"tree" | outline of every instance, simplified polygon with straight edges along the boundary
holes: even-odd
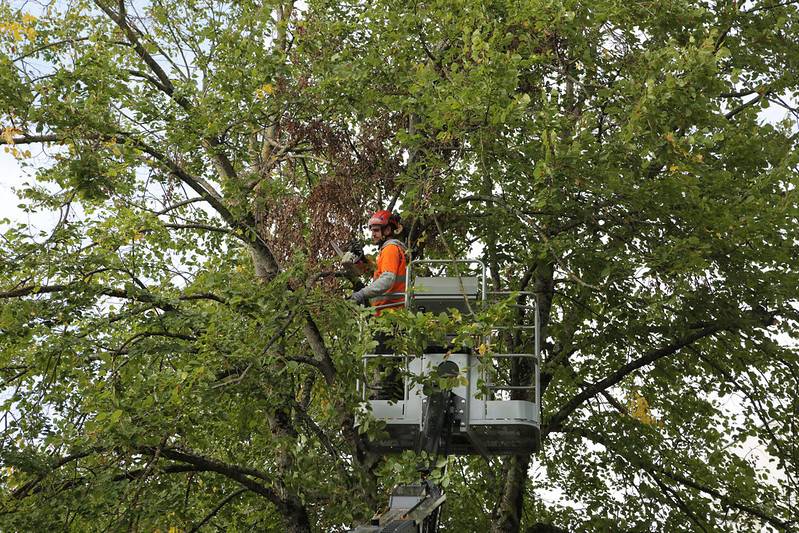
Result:
[[[368,314],[343,299],[348,282],[335,277],[332,246],[356,235],[369,209],[401,206],[417,256],[456,257],[478,249],[495,285],[536,292],[543,323],[543,450],[532,456],[452,459],[443,478],[451,491],[443,522],[451,530],[795,530],[799,365],[796,352],[797,161],[796,108],[799,13],[794,2],[436,2],[160,2],[76,2],[2,7],[0,81],[4,145],[32,171],[35,181],[17,187],[29,211],[61,213],[52,231],[37,233],[23,223],[8,223],[0,256],[0,357],[4,406],[1,528],[12,530],[197,530],[206,526],[232,530],[336,531],[368,516],[393,482],[411,477],[414,457],[375,458],[355,424],[359,356],[371,348]],[[744,453],[755,442],[772,462],[763,466]],[[784,109],[784,121],[764,121],[761,109]],[[530,379],[530,368],[518,368],[518,380]]]

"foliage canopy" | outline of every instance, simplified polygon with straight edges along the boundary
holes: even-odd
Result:
[[[369,516],[392,483],[412,480],[415,457],[372,457],[354,423],[359,357],[372,347],[367,313],[343,299],[348,283],[331,277],[333,248],[358,234],[368,211],[400,205],[416,256],[477,256],[487,262],[494,287],[536,291],[543,318],[543,448],[533,457],[457,458],[438,474],[450,491],[443,524],[450,531],[630,530],[789,530],[797,528],[799,369],[796,350],[797,111],[789,103],[799,87],[799,13],[795,2],[502,0],[402,2],[155,0],[143,2],[73,1],[0,5],[0,108],[3,143],[35,179],[16,187],[29,211],[58,214],[51,232],[8,221],[0,247],[0,357],[4,410],[0,448],[0,528],[4,530],[232,530],[338,531]],[[405,316],[418,331],[435,326],[436,317]],[[772,462],[765,465],[744,453],[756,443]],[[759,118],[765,108],[785,111],[781,122]]]

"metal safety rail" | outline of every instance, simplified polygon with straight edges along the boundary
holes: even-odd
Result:
[[[486,266],[481,260],[419,260],[411,261],[407,268],[407,286],[411,289],[405,292],[405,308],[413,309],[432,304],[439,308],[449,305],[453,308],[461,308],[465,307],[467,312],[472,312],[470,301],[479,302],[482,310],[487,302],[486,277]],[[477,265],[479,276],[464,276],[459,273],[455,276],[433,276],[429,277],[418,276],[416,270],[421,266],[457,266],[459,265]],[[446,311],[447,307],[440,310]],[[429,311],[433,310],[424,308]]]
[[[375,419],[385,422],[387,435],[371,443],[375,451],[387,453],[423,449],[427,396],[419,379],[436,371],[445,362],[456,365],[458,373],[465,378],[464,382],[452,388],[452,415],[454,422],[447,453],[493,455],[531,452],[538,448],[540,432],[540,325],[534,294],[530,292],[486,291],[486,268],[481,261],[422,260],[411,262],[408,267],[408,289],[405,294],[405,307],[411,310],[441,312],[454,308],[468,315],[484,309],[490,300],[513,295],[534,300],[528,304],[511,304],[533,317],[533,325],[521,324],[492,327],[492,335],[480,339],[490,350],[482,356],[472,350],[446,349],[432,350],[416,355],[370,354],[364,355],[364,364],[377,359],[401,361],[398,366],[402,375],[402,396],[389,399],[370,398],[370,390],[377,388],[364,382],[359,383],[359,392]],[[530,360],[530,381],[527,385],[509,382],[509,368],[515,364],[502,365],[515,359]],[[504,351],[501,342],[493,342],[505,335],[521,336],[529,347],[529,334],[533,334],[532,353]],[[478,275],[432,276],[419,275],[420,269],[425,266],[456,268],[472,264],[470,270]]]
[[[498,391],[505,390],[530,390],[534,391],[531,401],[540,407],[540,318],[537,306],[537,298],[535,293],[530,291],[489,291],[488,296],[489,301],[494,298],[501,297],[515,296],[521,299],[532,299],[532,305],[516,304],[510,304],[523,312],[530,312],[533,316],[533,325],[516,324],[509,326],[495,326],[491,329],[498,331],[508,331],[511,335],[517,332],[531,332],[533,336],[533,353],[492,352],[490,357],[494,359],[529,359],[532,363],[532,382],[528,385],[492,384],[486,386],[490,390]],[[491,376],[482,375],[484,379]],[[486,373],[489,368],[485,368]]]

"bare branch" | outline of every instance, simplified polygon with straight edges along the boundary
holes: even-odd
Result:
[[[167,92],[167,91],[163,84],[156,78],[144,72],[132,69],[128,69],[128,73],[135,77],[141,78],[146,80],[156,87],[159,91]]]
[[[91,37],[85,36],[83,37],[76,37],[47,43],[27,51],[23,54],[12,59],[12,62],[16,62],[34,55],[39,52],[65,44],[72,44],[83,41],[88,41]]]
[[[708,533],[708,530],[686,503],[676,490],[675,490],[662,481],[658,475],[653,472],[648,473],[658,486],[663,494],[670,498],[678,508],[680,508],[699,529],[704,533]]]
[[[115,13],[100,0],[95,0],[95,4],[121,29],[137,54],[151,70],[155,76],[154,78],[141,72],[137,73],[152,83],[186,111],[190,111],[192,107],[191,103],[185,96],[175,94],[174,85],[168,75],[155,59],[146,49],[139,38],[139,34],[129,23],[124,8],[124,2],[120,2],[119,13]],[[236,177],[236,172],[231,162],[221,150],[221,142],[217,138],[206,137],[203,142],[212,156],[221,175],[231,180]]]
[[[225,299],[219,296],[212,293],[197,293],[195,294],[185,295],[181,295],[177,298],[182,301],[203,300],[203,299],[212,300],[224,304],[228,302]]]
[[[177,177],[198,193],[216,209],[229,224],[235,220],[231,213],[224,204],[221,194],[217,192],[213,186],[203,178],[191,175],[186,171],[172,159],[154,147],[149,145],[143,141],[139,140],[128,134],[123,133],[119,134],[134,146],[149,155],[162,164]]]
[[[120,1],[119,13],[115,13],[103,2],[99,0],[95,0],[95,4],[122,30],[126,37],[130,42],[135,52],[147,65],[157,78],[163,91],[171,97],[180,105],[184,108],[189,103],[182,97],[174,97],[174,86],[168,75],[142,44],[139,39],[139,35],[134,30],[128,23],[126,14],[124,10],[124,3]]]
[[[277,261],[267,243],[260,237],[252,219],[241,220],[235,217],[226,206],[222,197],[208,181],[198,176],[192,176],[173,160],[155,148],[126,134],[118,134],[168,168],[172,173],[206,200],[222,217],[230,226],[241,231],[240,238],[249,244],[253,249],[266,262],[270,276],[275,274],[280,270]]]

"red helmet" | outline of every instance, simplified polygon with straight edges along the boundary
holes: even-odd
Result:
[[[393,214],[389,211],[385,210],[379,210],[373,214],[370,218],[368,222],[368,226],[370,227],[374,225],[384,226],[389,225],[396,230],[399,225],[399,216]]]

